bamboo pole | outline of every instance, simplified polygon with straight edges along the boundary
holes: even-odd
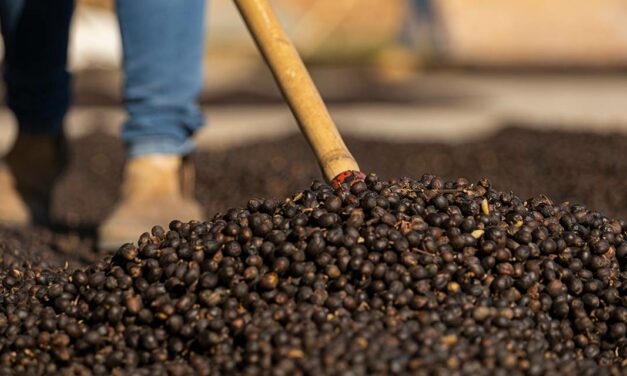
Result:
[[[312,148],[321,167],[325,178],[330,182],[336,177],[347,171],[359,171],[359,166],[345,145],[325,105],[298,52],[276,17],[266,0],[234,0],[246,24],[266,62],[270,68],[281,91],[298,123],[301,130]]]

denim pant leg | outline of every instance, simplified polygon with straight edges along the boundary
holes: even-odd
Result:
[[[204,32],[205,0],[117,0],[117,12],[121,30],[124,55],[123,63],[125,76],[124,99],[128,115],[122,134],[130,157],[148,154],[189,154],[194,146],[190,136],[205,123],[203,115],[196,101],[202,87],[202,65],[204,46]]]
[[[63,120],[70,102],[70,76],[67,70],[67,54],[70,22],[74,7],[74,0],[0,0],[0,16],[5,47],[3,74],[6,85],[6,98],[8,107],[13,111],[19,123],[21,132],[57,134],[61,132]]]
[[[414,13],[415,12],[418,17],[428,19],[432,18],[433,14],[433,4],[432,0],[412,0]]]

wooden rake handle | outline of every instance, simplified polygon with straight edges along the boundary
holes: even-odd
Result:
[[[359,166],[345,145],[323,101],[298,52],[273,12],[266,0],[234,0],[236,5],[267,64],[270,68],[282,93],[298,123],[301,130],[314,152],[326,179],[338,186],[345,181],[349,183],[356,177],[363,178],[363,174],[359,173]]]

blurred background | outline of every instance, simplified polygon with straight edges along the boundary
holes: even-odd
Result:
[[[627,1],[620,0],[270,0],[302,54],[343,135],[366,171],[377,171],[386,178],[430,172],[450,178],[465,176],[474,180],[485,175],[494,180],[500,190],[513,190],[524,198],[544,193],[558,201],[571,200],[584,203],[614,216],[627,217]],[[296,125],[251,40],[231,0],[210,0],[205,60],[206,73],[201,101],[209,123],[197,136],[200,198],[210,214],[243,203],[252,196],[286,197],[319,176],[310,152],[298,135]],[[125,115],[121,104],[120,41],[112,0],[78,0],[72,28],[70,62],[74,77],[74,104],[66,123],[66,132],[75,142],[70,170],[57,189],[55,211],[59,222],[72,228],[93,227],[105,216],[116,196],[124,153],[117,136]],[[0,151],[11,143],[14,128],[0,127]],[[8,109],[1,108],[0,121],[6,124],[13,122]]]
[[[304,57],[311,62],[337,64],[395,64],[385,60],[385,53],[401,44],[410,50],[424,65],[447,65],[482,67],[567,67],[610,68],[624,67],[627,61],[627,4],[621,0],[602,0],[594,2],[582,0],[511,0],[507,1],[487,0],[465,1],[454,0],[273,0],[272,3]],[[73,67],[78,70],[92,68],[116,68],[119,60],[119,40],[112,8],[112,0],[79,0],[74,32]],[[207,54],[208,61],[213,56],[239,58],[257,55],[230,0],[211,0],[207,15],[209,24]]]
[[[485,135],[500,125],[512,122],[558,126],[592,128],[597,131],[624,129],[627,118],[627,3],[621,0],[508,0],[476,0],[471,2],[456,0],[271,0],[272,4],[301,52],[340,126],[346,132],[395,139],[455,141]],[[212,125],[199,134],[200,145],[224,146],[296,129],[231,0],[211,0],[207,12],[206,74],[202,99]],[[120,41],[112,0],[79,0],[73,23],[71,43],[71,68],[75,75],[75,106],[68,120],[68,131],[76,136],[98,128],[116,135],[124,115],[120,107]]]
[[[451,141],[484,135],[498,125],[513,122],[610,130],[623,129],[627,116],[627,2],[620,0],[508,0],[474,0],[271,0],[272,4],[301,52],[340,125],[346,132],[380,136],[389,139],[431,139]],[[198,136],[201,143],[222,146],[257,138],[273,132],[295,130],[274,83],[230,0],[211,0],[207,11],[206,76],[201,102],[207,108],[213,124]],[[75,106],[68,120],[68,132],[77,136],[99,128],[116,135],[123,117],[120,105],[120,40],[112,0],[79,0],[72,27],[70,66],[74,74]]]

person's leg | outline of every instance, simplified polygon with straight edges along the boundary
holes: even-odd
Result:
[[[139,235],[157,224],[167,226],[171,220],[199,220],[204,218],[202,208],[193,196],[193,170],[183,157],[193,151],[192,134],[205,123],[196,101],[202,86],[202,66],[204,46],[204,0],[117,0],[117,9],[123,41],[125,82],[124,91],[124,101],[129,116],[123,130],[122,137],[127,147],[128,156],[123,179],[120,199],[112,212],[99,229],[99,248],[106,250],[114,249],[125,243],[135,241]]]
[[[412,48],[417,49],[419,53],[431,58],[439,54],[439,40],[438,33],[440,33],[435,5],[433,0],[411,0],[410,7],[412,11],[405,23],[403,32],[401,35],[401,41]]]
[[[5,50],[3,73],[6,85],[7,104],[16,116],[21,132],[32,133],[59,134],[62,129],[62,123],[70,102],[70,78],[67,68],[67,54],[70,23],[75,0],[0,0],[0,14]]]
[[[193,148],[190,136],[203,125],[204,119],[196,101],[202,86],[202,60],[204,48],[204,34],[205,0],[117,0],[117,11],[121,30],[124,53],[124,71],[125,75],[124,98],[129,117],[124,127],[122,137],[127,146],[129,157],[158,153],[183,155],[189,153]]]
[[[28,225],[33,221],[40,224],[48,223],[48,208],[52,184],[60,173],[65,161],[65,150],[62,132],[63,119],[67,111],[70,99],[69,76],[66,67],[70,21],[74,6],[74,0],[0,0],[0,19],[5,48],[3,75],[6,85],[6,98],[8,107],[13,111],[19,126],[18,137],[5,161],[0,160],[0,223],[15,225]]]

